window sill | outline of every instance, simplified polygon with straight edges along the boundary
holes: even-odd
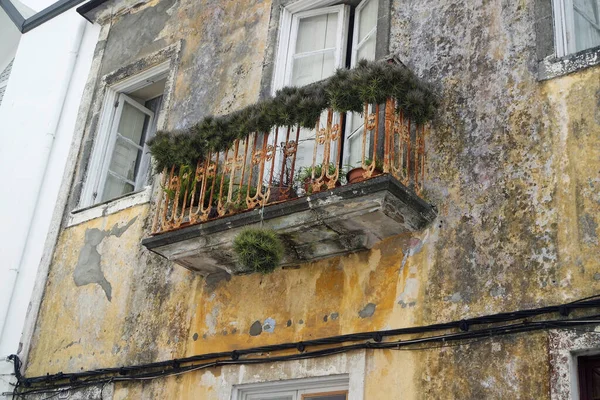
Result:
[[[152,188],[151,186],[145,186],[142,190],[130,193],[121,197],[91,206],[77,209],[71,212],[67,223],[67,227],[73,226],[97,218],[112,214],[137,205],[149,203],[151,198]]]
[[[538,81],[543,81],[555,78],[576,72],[586,68],[600,64],[600,46],[588,49],[559,58],[552,56],[540,61],[538,65]]]

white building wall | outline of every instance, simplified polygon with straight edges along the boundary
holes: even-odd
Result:
[[[21,35],[8,16],[0,8],[0,105],[2,101],[3,94],[6,89],[7,83],[3,73],[11,62],[15,56]],[[0,133],[2,128],[0,124]]]
[[[39,263],[43,256],[52,251],[65,198],[59,193],[74,133],[80,102],[88,76],[100,28],[92,25],[72,10],[21,36],[16,54],[11,76],[0,110],[0,169],[5,171],[0,199],[0,252],[2,259],[0,266],[0,393],[11,391],[8,381],[12,379],[12,364],[4,361],[5,356],[15,353],[22,355],[27,351],[29,339],[27,334],[21,337],[25,325],[36,318],[41,294],[32,291],[42,291],[47,272]],[[36,4],[26,4],[39,11],[45,5],[36,0]]]

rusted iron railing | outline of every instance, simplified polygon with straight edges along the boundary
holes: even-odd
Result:
[[[323,113],[313,130],[290,126],[277,128],[270,132],[249,134],[245,139],[236,141],[226,152],[209,154],[193,168],[186,166],[174,166],[163,171],[153,228],[154,235],[160,233],[280,202],[347,184],[345,175],[348,170],[357,168],[363,180],[385,173],[391,174],[403,184],[414,189],[417,194],[421,193],[425,176],[425,139],[427,127],[413,123],[396,109],[395,99],[388,99],[387,103],[380,105],[365,104],[362,131],[362,151],[357,165],[342,166],[344,114],[329,110]]]

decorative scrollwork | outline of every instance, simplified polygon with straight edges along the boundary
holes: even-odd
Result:
[[[367,117],[366,125],[365,126],[366,130],[370,131],[375,129],[376,125],[376,114],[372,113],[370,113]]]
[[[317,132],[315,139],[316,139],[317,144],[321,145],[325,144],[325,142],[329,140],[330,134],[328,129],[326,128],[320,128]]]
[[[260,164],[263,160],[263,155],[262,150],[257,150],[253,152],[251,160],[252,164],[252,165],[256,165]]]
[[[223,153],[208,154],[194,167],[175,166],[164,170],[161,185],[162,190],[157,201],[157,210],[153,223],[153,233],[159,233],[215,218],[285,200],[297,194],[291,184],[297,175],[296,157],[305,169],[312,166],[312,170],[302,184],[308,194],[338,186],[342,159],[343,120],[344,114],[337,114],[329,109],[315,124],[311,139],[314,148],[311,159],[304,151],[310,147],[299,145],[302,128],[297,126],[276,129],[272,132],[250,133],[246,138],[235,141],[233,145]],[[422,192],[425,173],[426,155],[425,142],[426,126],[416,125],[397,110],[395,99],[387,99],[385,106],[385,120],[379,104],[364,104],[362,142],[361,165],[367,178],[383,172],[391,174],[406,185],[412,185],[417,193]],[[386,129],[380,129],[383,121]],[[300,159],[300,148],[304,150]]]
[[[294,140],[291,140],[286,143],[282,143],[283,153],[285,157],[289,157],[297,153],[298,145]]]
[[[339,139],[341,134],[341,128],[340,124],[335,124],[331,129],[329,135],[330,140],[334,141]]]
[[[265,159],[266,161],[270,161],[274,158],[276,150],[276,146],[269,144],[268,146],[267,144]]]

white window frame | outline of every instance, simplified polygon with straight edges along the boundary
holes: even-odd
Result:
[[[88,171],[82,192],[79,208],[92,206],[101,202],[101,192],[105,183],[107,166],[112,156],[112,151],[116,137],[113,133],[112,125],[116,115],[117,109],[115,105],[120,95],[125,92],[132,92],[142,88],[153,82],[166,78],[169,72],[171,60],[168,60],[131,77],[126,78],[115,84],[106,88],[101,114],[98,125],[97,133],[88,167]],[[136,181],[136,191],[142,189],[146,183],[140,180],[139,187]],[[148,175],[141,170],[142,162],[138,176],[144,178]]]
[[[570,54],[568,40],[568,29],[566,21],[570,18],[566,15],[567,8],[564,0],[553,0],[553,12],[556,56],[561,57]],[[571,21],[573,21],[573,17],[571,14]]]
[[[600,327],[597,327],[592,331],[587,332],[579,330],[558,329],[548,331],[548,346],[550,365],[550,400],[579,400],[579,390],[578,357],[585,356],[591,356],[600,354]]]
[[[577,52],[576,45],[576,40],[574,34],[575,27],[574,24],[574,5],[573,0],[553,0],[553,12],[556,54],[557,57],[563,57]]]
[[[267,399],[270,397],[292,396],[293,400],[302,400],[302,395],[344,391],[348,391],[348,398],[350,398],[349,374],[337,375],[309,378],[247,384],[235,386],[232,391],[232,400],[246,400]]]

